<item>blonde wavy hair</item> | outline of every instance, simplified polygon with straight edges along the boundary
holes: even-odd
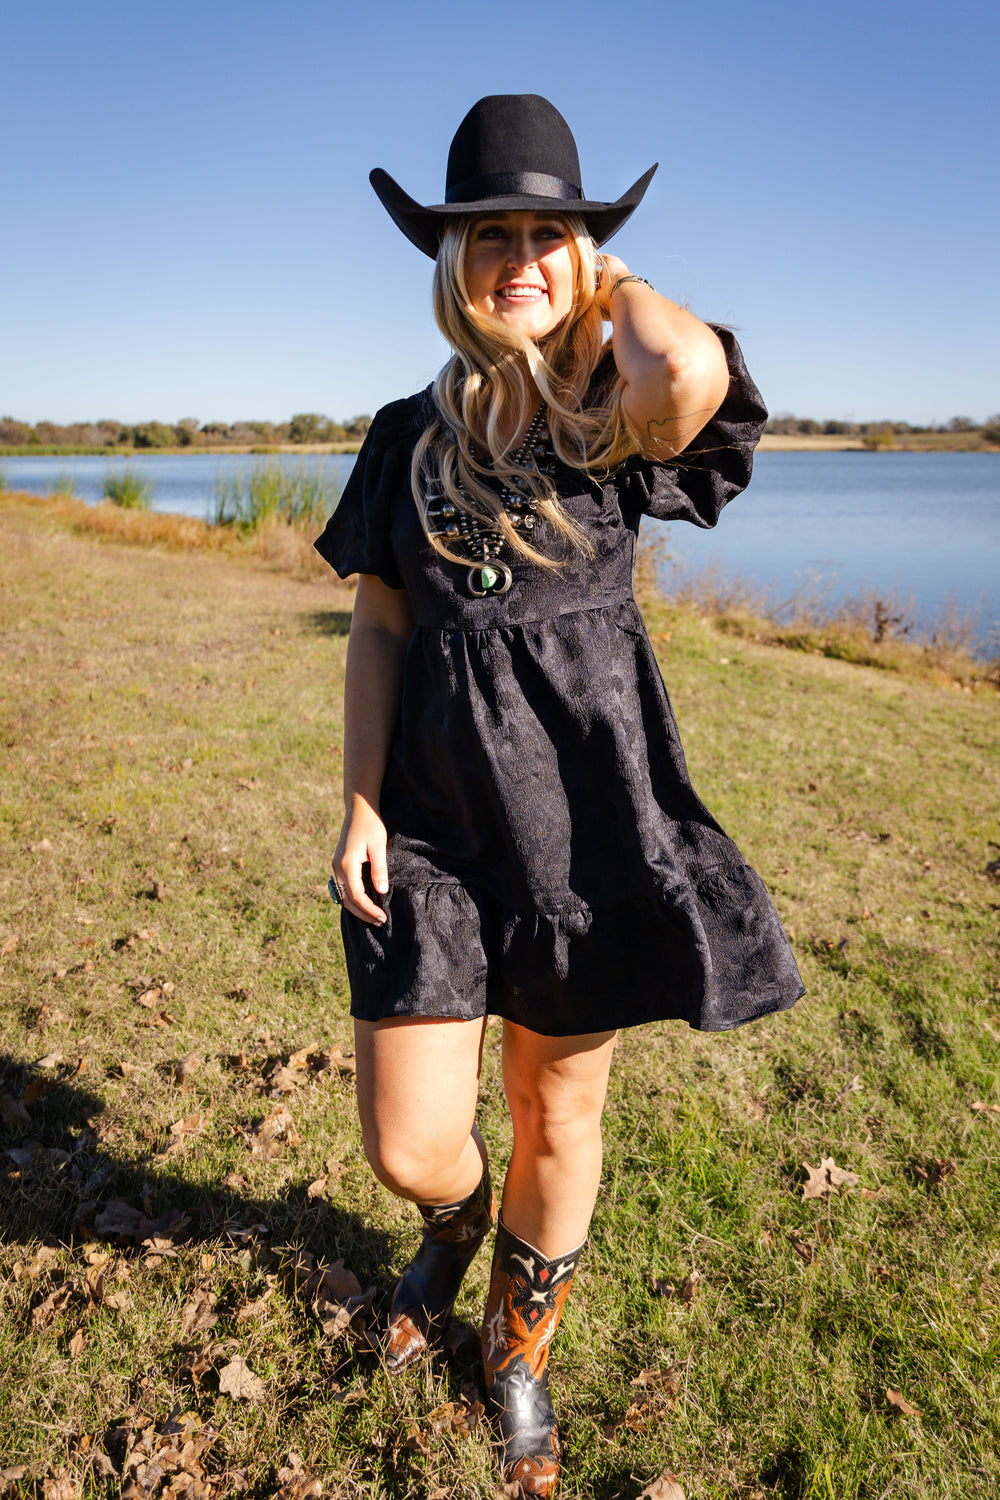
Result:
[[[570,546],[587,554],[593,548],[560,504],[551,480],[531,466],[516,463],[514,441],[501,439],[501,430],[521,432],[530,420],[536,401],[531,381],[545,404],[552,447],[561,462],[598,478],[639,448],[621,407],[622,382],[616,374],[599,406],[582,406],[590,381],[604,349],[602,319],[595,295],[596,247],[580,217],[564,215],[575,279],[572,311],[539,343],[474,310],[463,273],[469,236],[477,219],[467,216],[449,221],[443,234],[433,283],[433,305],[438,326],[454,351],[430,389],[436,414],[417,442],[411,465],[411,489],[428,539],[439,553],[454,562],[469,562],[430,531],[427,508],[445,498],[461,512],[495,521],[512,551],[549,568],[559,564],[536,549],[514,528],[501,503],[497,481],[536,501],[537,511]]]

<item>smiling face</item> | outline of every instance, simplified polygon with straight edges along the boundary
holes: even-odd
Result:
[[[574,300],[574,263],[566,226],[562,216],[525,211],[510,211],[476,218],[470,228],[464,266],[465,281],[472,306],[484,317],[491,317],[535,341],[544,338],[569,314]]]

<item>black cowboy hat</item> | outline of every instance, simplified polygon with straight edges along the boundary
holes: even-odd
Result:
[[[488,95],[473,106],[457,130],[449,152],[444,204],[424,207],[417,203],[380,167],[371,172],[370,181],[383,206],[408,239],[432,259],[437,257],[440,237],[448,217],[459,214],[478,214],[514,210],[555,211],[580,215],[597,244],[604,243],[625,224],[641,200],[656,169],[656,163],[614,204],[584,198],[577,148],[569,126],[556,108],[540,95]]]

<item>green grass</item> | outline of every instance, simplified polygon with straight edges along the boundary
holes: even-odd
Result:
[[[258,464],[247,473],[218,478],[216,482],[212,523],[218,526],[233,526],[249,532],[277,521],[299,527],[312,525],[318,531],[335,507],[342,487],[340,480],[329,472],[326,465],[289,467],[278,462]]]
[[[128,466],[123,469],[105,471],[102,482],[102,495],[121,509],[147,510],[151,508],[154,488],[152,480],[139,474]]]
[[[73,471],[68,469],[60,469],[51,485],[51,493],[53,497],[61,498],[66,497],[73,497],[75,490],[75,475]]]
[[[0,1094],[10,1096],[0,1126],[0,1470],[24,1468],[7,1492],[40,1498],[62,1472],[82,1497],[119,1496],[147,1450],[169,1455],[168,1418],[216,1433],[199,1461],[223,1494],[277,1495],[294,1451],[331,1497],[491,1496],[496,1481],[485,1427],[465,1438],[442,1428],[441,1407],[481,1380],[473,1348],[441,1357],[390,1382],[363,1330],[325,1338],[293,1265],[300,1252],[345,1263],[374,1294],[373,1333],[417,1237],[413,1213],[374,1184],[360,1148],[350,1073],[304,1071],[279,1099],[268,1075],[301,1046],[351,1047],[345,972],[325,879],[339,824],[341,697],[350,594],[324,581],[298,581],[209,554],[110,546],[53,528],[41,506],[0,510],[6,687],[0,769]],[[565,1496],[631,1500],[666,1467],[700,1500],[988,1500],[999,1468],[1000,1114],[971,1106],[1000,1103],[1000,997],[996,945],[1000,886],[986,869],[1000,854],[997,693],[943,686],[723,634],[695,610],[652,603],[646,610],[698,789],[765,878],[791,931],[809,994],[791,1013],[715,1038],[660,1024],[622,1035],[606,1113],[606,1166],[589,1249],[552,1354],[552,1383],[565,1434]],[[500,1178],[510,1137],[499,1081],[499,1027],[487,1030],[480,1121]],[[108,1237],[97,1226],[114,1197],[148,1216],[189,1215],[175,1234]],[[803,1199],[804,1167],[828,1156],[858,1176],[857,1186],[812,1202]],[[295,1128],[272,1159],[251,1149],[261,1121],[283,1103]],[[264,1385],[253,1402],[220,1391],[220,1373],[238,1354]],[[475,1261],[457,1310],[473,1322],[485,1293],[487,1254]],[[216,1296],[214,1327],[185,1331],[185,1312],[201,1288]],[[676,1369],[678,1395],[649,1401],[642,1371]],[[698,1271],[694,1300],[657,1292]],[[891,1388],[920,1413],[904,1416],[886,1397]],[[161,1487],[176,1479],[179,1459],[165,1457]]]

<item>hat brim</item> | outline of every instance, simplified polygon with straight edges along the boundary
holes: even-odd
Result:
[[[569,199],[528,195],[513,195],[441,205],[422,206],[410,197],[387,172],[380,168],[374,168],[370,174],[371,185],[395,224],[412,243],[432,259],[436,259],[445,222],[452,217],[522,210],[576,215],[583,218],[589,232],[598,245],[602,245],[623,227],[640,203],[658,166],[656,163],[612,204],[579,199]]]

